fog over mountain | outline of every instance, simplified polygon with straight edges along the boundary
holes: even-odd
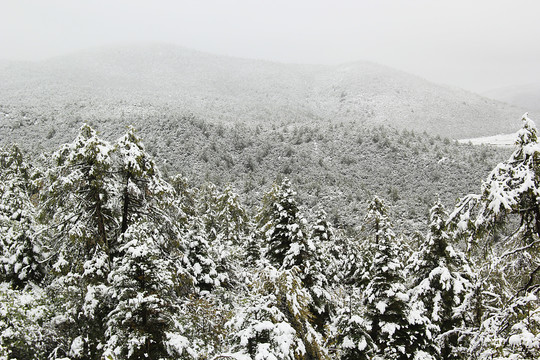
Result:
[[[244,59],[214,55],[165,44],[139,44],[94,49],[37,62],[0,62],[0,104],[29,109],[36,107],[42,113],[53,113],[71,104],[90,102],[99,107],[110,106],[128,113],[134,105],[158,104],[188,112],[209,121],[228,124],[241,122],[254,124],[285,123],[327,123],[353,120],[365,126],[383,125],[457,138],[475,137],[515,131],[520,124],[510,120],[519,118],[523,110],[462,90],[432,83],[415,76],[369,62],[356,62],[339,65],[296,65]],[[77,110],[83,118],[92,106],[84,106],[85,110]]]
[[[486,97],[500,101],[522,108],[526,109],[535,115],[540,113],[540,83],[531,83],[518,86],[514,86],[499,88],[481,93]]]

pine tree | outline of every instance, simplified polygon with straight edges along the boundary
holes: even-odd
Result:
[[[247,357],[257,359],[281,359],[288,360],[327,359],[328,355],[322,345],[322,337],[312,326],[310,320],[309,306],[310,296],[304,288],[298,275],[298,267],[278,270],[272,267],[268,267],[255,274],[251,289],[243,305],[229,322],[232,333],[232,355],[239,357]]]
[[[48,325],[52,319],[50,299],[42,288],[34,284],[30,284],[21,290],[12,289],[9,283],[0,283],[0,358],[5,359],[47,359],[48,354],[54,349],[52,340],[56,335]]]
[[[332,344],[335,347],[339,360],[366,360],[373,359],[375,352],[375,347],[371,338],[367,331],[368,325],[365,320],[357,314],[353,314],[351,307],[343,306],[336,317],[334,328],[337,333],[333,335],[333,340]]]
[[[246,211],[242,206],[238,195],[229,184],[227,185],[222,193],[218,194],[216,198],[215,224],[217,228],[216,231],[217,235],[223,239],[220,241],[230,245],[240,245],[246,237],[249,223]]]
[[[280,185],[275,185],[271,191],[264,196],[262,208],[258,215],[258,222],[260,230],[263,235],[267,245],[265,252],[266,256],[274,266],[289,269],[295,266],[303,267],[303,260],[306,258],[309,244],[303,231],[305,221],[301,215],[295,199],[295,192],[293,191],[289,180],[285,179]]]
[[[78,244],[66,251],[64,255],[71,259],[71,264],[77,265],[76,257],[87,258],[98,247],[108,253],[111,235],[117,227],[113,206],[113,199],[116,194],[115,180],[111,174],[113,163],[111,153],[114,147],[99,138],[94,130],[85,124],[81,128],[79,134],[73,143],[65,145],[53,155],[55,166],[47,172],[46,186],[41,198],[41,220],[48,222],[49,226],[55,230],[54,237],[55,243],[63,245]]]
[[[169,333],[176,333],[174,315],[178,310],[178,305],[174,290],[174,266],[160,253],[158,244],[161,236],[151,223],[141,222],[130,225],[122,237],[122,244],[120,250],[123,256],[115,259],[112,270],[108,277],[110,284],[110,294],[116,305],[107,317],[106,344],[106,352],[111,353],[121,359],[158,359],[175,358],[167,346]]]
[[[170,185],[163,180],[159,171],[155,163],[149,154],[145,150],[142,140],[137,136],[134,129],[130,127],[125,135],[119,139],[114,148],[118,158],[118,172],[121,176],[120,183],[122,184],[121,191],[122,195],[121,226],[121,233],[124,233],[129,225],[141,217],[147,217],[158,223],[168,219],[161,212],[160,206],[162,207],[165,201],[164,196],[172,197],[173,189]]]
[[[228,282],[229,280],[228,274],[219,272],[216,263],[214,259],[202,219],[194,216],[190,221],[189,225],[181,235],[182,239],[182,250],[183,254],[182,261],[182,266],[190,271],[195,282],[196,287],[200,290],[209,291]]]
[[[463,199],[451,216],[451,220],[457,229],[467,231],[472,238],[470,242],[479,249],[486,249],[481,253],[474,254],[484,259],[491,251],[504,255],[505,259],[500,265],[505,266],[505,276],[509,283],[513,283],[525,290],[538,283],[540,267],[537,255],[539,250],[540,224],[540,146],[538,142],[536,126],[533,121],[524,115],[522,128],[518,133],[517,147],[508,160],[497,165],[482,184],[481,195],[472,194]],[[497,242],[507,236],[503,244]]]
[[[511,354],[516,358],[530,358],[535,350],[527,346],[521,348],[510,343],[512,336],[516,335],[517,327],[522,327],[521,319],[514,315],[526,309],[527,314],[535,314],[538,307],[537,301],[524,301],[536,297],[535,293],[540,285],[540,263],[539,259],[540,241],[540,166],[540,148],[536,127],[533,121],[525,114],[522,119],[523,127],[518,133],[517,148],[507,160],[497,165],[482,184],[481,193],[468,195],[457,205],[449,220],[457,236],[467,236],[470,245],[468,250],[480,269],[479,285],[475,289],[476,299],[475,316],[479,329],[471,344],[469,352],[480,358],[505,358]],[[538,332],[532,326],[527,338],[538,336]]]
[[[234,282],[238,272],[237,266],[242,260],[240,252],[236,250],[239,246],[244,245],[244,241],[248,240],[248,220],[245,209],[241,205],[238,195],[233,190],[229,184],[222,193],[213,186],[207,186],[203,192],[203,196],[200,202],[201,207],[200,216],[205,227],[205,232],[208,236],[209,250],[209,255],[216,264],[216,269],[227,281],[220,281],[224,285],[230,285]]]
[[[330,283],[326,274],[332,263],[331,255],[326,251],[333,246],[334,236],[333,228],[327,220],[325,210],[319,209],[315,215],[315,224],[311,227],[311,231],[308,243],[306,257],[302,266],[300,275],[304,285],[311,295],[312,301],[310,305],[310,310],[313,315],[313,320],[317,330],[322,333],[330,318],[330,314],[333,307],[333,300],[330,291]]]
[[[35,186],[33,180],[32,170],[23,159],[22,154],[16,145],[10,148],[0,150],[0,272],[2,279],[10,282],[14,288],[22,289],[29,281],[39,283],[45,275],[45,270],[42,263],[45,256],[42,242],[38,234],[39,226],[36,221],[36,213],[34,205],[31,199]]]
[[[370,279],[364,294],[364,301],[366,308],[365,317],[368,322],[368,333],[376,346],[378,353],[389,359],[410,360],[419,353],[429,350],[429,334],[424,326],[425,322],[421,315],[410,311],[408,304],[409,298],[406,291],[402,262],[399,255],[400,247],[387,216],[387,209],[379,198],[375,197],[369,205],[365,221],[374,231],[370,246],[374,255],[369,271]]]
[[[432,326],[431,330],[438,346],[440,359],[461,359],[464,355],[468,345],[466,339],[467,327],[472,321],[466,322],[471,306],[471,297],[474,291],[472,282],[474,275],[464,254],[454,249],[450,242],[451,238],[447,230],[446,220],[447,215],[442,204],[438,200],[430,210],[430,231],[419,251],[412,256],[410,261],[409,270],[413,277],[413,288],[411,292],[411,302],[420,305],[418,309],[429,319]]]
[[[26,162],[24,155],[20,148],[15,144],[7,147],[0,148],[0,181],[9,182],[21,189],[31,197],[37,193],[37,181],[41,175],[39,171]]]
[[[107,297],[107,275],[110,270],[111,256],[111,243],[118,228],[117,213],[115,209],[117,184],[113,172],[112,146],[98,137],[96,132],[87,125],[83,125],[78,136],[73,143],[64,145],[53,155],[54,165],[46,174],[44,190],[40,200],[40,218],[49,228],[47,244],[51,251],[51,265],[54,276],[47,290],[54,295],[56,311],[62,314],[55,326],[59,334],[59,347],[76,349],[74,358],[100,359],[99,347],[104,343],[104,318],[110,309],[111,305]]]

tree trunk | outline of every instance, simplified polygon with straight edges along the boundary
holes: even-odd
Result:
[[[129,215],[129,199],[128,186],[130,178],[130,177],[129,173],[126,178],[126,181],[124,189],[123,200],[122,220],[121,229],[121,234],[125,233],[128,227]]]

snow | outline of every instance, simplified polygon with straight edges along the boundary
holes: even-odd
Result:
[[[70,356],[75,357],[79,357],[83,355],[84,347],[84,341],[82,337],[83,336],[77,336],[73,341],[70,348]]]
[[[361,352],[362,351],[365,349],[366,349],[367,345],[367,341],[366,341],[365,337],[362,337],[358,344],[358,348]]]
[[[261,332],[265,330],[271,330],[274,328],[274,324],[272,322],[268,321],[263,321],[253,326],[253,329],[257,332]]]
[[[490,136],[475,138],[462,139],[458,140],[459,143],[466,144],[470,143],[474,145],[490,145],[502,147],[513,147],[518,137],[518,133],[512,133],[510,134],[502,134]]]
[[[395,333],[396,330],[400,329],[400,327],[399,325],[394,323],[390,323],[386,322],[381,326],[381,330],[383,333],[387,333],[390,337],[391,336]]]
[[[172,356],[178,355],[182,355],[185,349],[189,347],[190,343],[187,338],[179,334],[171,332],[166,332],[166,339],[167,337],[166,344],[167,352]]]
[[[379,301],[375,306],[379,311],[382,314],[384,314],[385,310],[386,310],[387,304],[383,301]]]
[[[528,348],[540,348],[540,335],[535,336],[535,335],[525,329],[519,334],[511,335],[508,341],[510,345],[515,346],[522,346]]]
[[[352,339],[348,336],[345,336],[345,337],[342,342],[341,345],[343,348],[351,348],[351,349],[356,347],[356,345]]]
[[[424,311],[423,309],[411,309],[411,311],[409,311],[407,318],[409,323],[414,324],[420,324],[424,323],[425,320],[423,315]]]
[[[433,356],[428,353],[424,351],[421,350],[416,352],[414,357],[413,360],[435,360]]]

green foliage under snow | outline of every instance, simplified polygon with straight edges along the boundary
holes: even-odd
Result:
[[[364,199],[368,205],[364,214],[360,208],[348,220],[359,219],[351,228],[326,215],[328,200],[309,210],[295,194],[295,176],[277,180],[260,201],[248,197],[248,207],[231,185],[194,185],[181,176],[164,176],[133,128],[113,144],[101,138],[93,128],[85,124],[77,137],[41,162],[26,162],[16,146],[0,150],[0,358],[5,359],[307,359],[537,359],[540,354],[540,304],[539,297],[540,193],[540,147],[533,122],[525,116],[517,147],[508,160],[498,164],[483,183],[480,194],[463,196],[449,216],[440,201],[433,199],[425,234],[400,231],[386,202],[375,196]],[[402,134],[400,140],[416,145],[416,135]],[[390,199],[397,209],[402,209],[399,200]],[[385,130],[376,130],[371,136],[383,136]]]

